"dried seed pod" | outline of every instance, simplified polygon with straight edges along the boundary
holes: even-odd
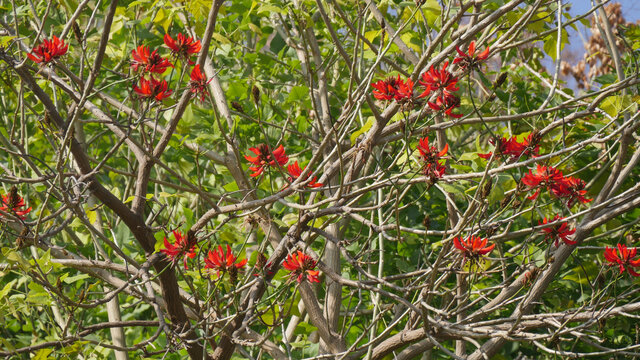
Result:
[[[76,41],[78,41],[78,43],[82,43],[82,40],[83,36],[79,26],[76,21],[73,21],[72,26],[72,28]]]
[[[259,89],[255,84],[252,88],[252,96],[254,103],[258,106],[260,102],[260,91]]]
[[[244,111],[241,104],[235,101],[232,101],[231,104],[232,108],[238,112],[243,113],[244,113]]]
[[[426,230],[428,230],[430,226],[431,220],[430,221],[430,217],[427,213],[423,219],[422,223],[425,227]]]
[[[508,74],[505,72],[504,72],[499,75],[499,76],[494,82],[493,86],[493,90],[495,90],[501,86],[502,86],[505,81],[506,81]]]
[[[512,196],[512,194],[508,194],[501,200],[500,205],[503,208],[507,206],[511,200]]]
[[[483,189],[482,196],[483,198],[487,198],[489,195],[491,191],[492,187],[492,183],[491,179],[487,179],[487,181],[484,186]]]

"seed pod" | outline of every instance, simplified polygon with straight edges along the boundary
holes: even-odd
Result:
[[[18,250],[22,249],[28,246],[32,245],[32,239],[28,237],[29,231],[29,229],[25,226],[16,240],[16,245]]]
[[[235,101],[232,101],[231,104],[232,108],[238,112],[243,113],[244,113],[244,111],[241,104]]]
[[[260,91],[259,89],[255,84],[252,88],[252,96],[254,103],[258,106],[260,102]]]
[[[512,196],[512,194],[508,194],[501,200],[500,205],[502,208],[506,207],[511,200]]]
[[[487,198],[489,195],[491,191],[492,187],[492,183],[491,179],[487,179],[487,181],[483,188],[482,196],[483,198]]]
[[[519,199],[515,199],[512,205],[513,208],[518,208],[522,203]]]
[[[423,219],[423,220],[422,224],[424,225],[426,230],[428,230],[429,229],[431,220],[430,221],[430,217],[427,213]]]
[[[82,43],[82,40],[83,36],[79,26],[76,21],[73,21],[72,26],[72,28],[75,38],[78,42],[78,43]]]
[[[237,268],[234,266],[230,266],[228,269],[229,274],[231,283],[236,283],[238,278],[238,268]]]
[[[493,85],[493,88],[494,90],[498,88],[506,81],[508,74],[505,72],[504,72],[499,75],[499,76],[495,81]]]

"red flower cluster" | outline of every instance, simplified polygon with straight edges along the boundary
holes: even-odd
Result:
[[[140,87],[134,85],[133,90],[142,98],[152,98],[159,102],[170,96],[172,94],[172,90],[168,89],[168,83],[164,80],[160,81],[153,78],[153,77],[148,80],[142,77],[141,77],[139,81]]]
[[[222,247],[223,246],[219,245],[217,250],[209,251],[206,259],[205,257],[205,269],[210,269],[215,270],[218,277],[220,276],[220,272],[233,271],[243,268],[247,264],[247,259],[242,260],[236,263],[237,257],[233,255],[233,253],[230,246],[228,244],[225,252]]]
[[[44,39],[42,43],[38,45],[33,48],[31,53],[27,54],[27,56],[36,63],[41,64],[47,64],[59,57],[67,53],[68,49],[68,45],[65,45],[64,40],[60,39],[54,35],[51,40]]]
[[[191,66],[195,63],[190,60],[190,56],[198,53],[201,49],[201,44],[199,40],[195,41],[195,39],[179,33],[175,40],[168,34],[164,34],[164,41],[165,45],[171,49],[173,55],[180,57],[186,60]]]
[[[390,77],[385,80],[380,80],[377,82],[372,84],[374,98],[381,100],[394,100],[399,103],[409,102],[413,100],[414,85],[413,81],[409,78],[405,80],[400,79],[402,78],[398,74],[397,78]]]
[[[566,222],[562,222],[555,225],[543,228],[542,231],[545,235],[545,241],[553,240],[556,247],[558,247],[558,240],[561,239],[565,244],[570,245],[575,245],[577,241],[570,240],[569,237],[575,233],[576,229],[570,230]],[[539,222],[539,225],[543,225],[564,219],[560,215],[556,215],[553,219],[549,220],[545,217],[542,222]]]
[[[523,156],[531,156],[536,157],[539,153],[539,137],[532,133],[520,142],[517,141],[517,136],[513,136],[508,139],[505,136],[500,139],[493,138],[488,141],[492,144],[496,146],[496,154],[502,156],[511,157],[511,160],[516,160]],[[478,154],[478,156],[485,159],[489,159],[494,153],[490,152],[485,154]]]
[[[24,219],[26,214],[32,211],[31,207],[24,209],[27,206],[23,198],[19,196],[17,188],[15,186],[11,188],[10,193],[3,195],[0,204],[0,211],[7,213],[13,214],[19,218]]]
[[[637,249],[635,248],[628,249],[626,245],[618,244],[616,253],[616,248],[610,248],[607,246],[604,252],[605,259],[609,262],[608,266],[618,266],[621,274],[623,273],[625,269],[633,276],[638,277],[640,274],[636,272],[633,268],[640,267],[640,258],[634,259],[637,253]]]
[[[522,178],[522,183],[530,187],[528,189],[536,189],[535,193],[527,198],[531,200],[535,200],[543,187],[547,187],[549,191],[559,198],[563,198],[567,200],[567,206],[571,207],[576,201],[587,203],[593,200],[585,198],[586,190],[584,190],[585,184],[581,179],[570,177],[564,177],[562,172],[553,167],[549,167],[538,164],[535,175],[531,170]]]
[[[472,41],[469,45],[468,52],[466,53],[462,52],[459,47],[456,47],[456,51],[458,52],[459,56],[454,59],[453,64],[460,64],[459,66],[464,69],[473,69],[478,68],[480,63],[488,58],[490,50],[488,46],[483,52],[476,55],[475,41]]]
[[[494,250],[495,244],[487,245],[488,239],[486,238],[482,239],[482,238],[471,235],[465,241],[461,238],[457,237],[453,240],[455,246],[463,255],[465,259],[470,259],[473,261],[478,261],[480,257],[485,255]]]
[[[418,83],[426,88],[417,98],[433,97],[433,100],[428,102],[429,107],[435,111],[442,111],[448,116],[455,118],[459,118],[464,115],[452,112],[460,106],[460,100],[458,96],[453,94],[460,89],[457,87],[458,78],[446,69],[450,63],[447,60],[439,70],[432,65],[430,69],[422,74]],[[391,77],[371,84],[374,89],[373,94],[376,99],[385,100],[394,100],[399,103],[404,103],[413,101],[414,82],[410,79],[402,80],[398,74],[397,78]],[[488,58],[490,49],[488,47],[482,52],[476,55],[475,41],[472,41],[469,46],[468,52],[464,53],[458,47],[456,50],[460,56],[455,58],[452,64],[459,64],[462,69],[467,69],[478,68],[480,63]]]
[[[173,67],[173,65],[166,59],[160,56],[155,49],[152,53],[149,53],[149,48],[143,45],[141,45],[132,51],[131,55],[132,57],[131,68],[136,72],[140,71],[152,74],[157,74],[159,75],[165,72],[168,67]]]
[[[299,178],[302,172],[302,171],[297,161],[292,164],[288,165],[287,169],[290,175],[291,175],[288,180],[292,182]],[[321,187],[324,185],[321,183],[316,183],[317,177],[314,177],[307,185],[307,187],[312,188],[316,188]],[[304,178],[305,182],[308,179],[309,175],[308,175]]]
[[[419,83],[425,87],[425,91],[418,96],[422,98],[429,95],[433,92],[446,92],[450,94],[460,89],[457,86],[458,78],[453,76],[447,69],[449,62],[444,62],[442,69],[438,70],[432,65],[429,70],[422,74],[421,79]]]
[[[460,99],[453,93],[459,90],[459,87],[457,86],[458,78],[454,76],[447,69],[449,63],[445,62],[440,70],[437,69],[432,65],[428,71],[422,74],[421,79],[419,83],[425,87],[425,91],[418,96],[421,98],[435,96],[435,102],[428,101],[429,107],[435,111],[442,111],[447,115],[454,118],[459,118],[463,116],[462,114],[456,114],[452,111],[460,105]]]
[[[178,261],[180,257],[184,256],[184,268],[188,270],[187,261],[187,257],[192,259],[196,256],[195,247],[197,244],[194,237],[185,237],[178,231],[173,231],[175,241],[172,245],[165,236],[164,240],[164,244],[165,248],[160,251],[165,254],[171,260],[174,265]]]
[[[418,149],[424,163],[422,171],[424,175],[433,180],[440,178],[444,175],[446,169],[444,165],[440,163],[440,159],[446,155],[448,150],[448,144],[445,144],[444,148],[439,152],[435,146],[430,146],[428,137],[419,140]]]
[[[570,177],[565,178],[563,183],[564,187],[560,193],[556,195],[567,199],[567,206],[571,207],[576,201],[585,204],[590,202],[594,199],[587,199],[585,196],[587,192],[584,188],[586,185],[584,181],[578,178]]]
[[[200,101],[204,102],[205,97],[209,94],[207,89],[207,85],[212,79],[207,80],[206,76],[201,72],[199,63],[193,67],[190,77],[190,87],[191,91],[194,96],[200,96]]]
[[[261,144],[256,147],[249,148],[249,151],[251,151],[257,155],[256,157],[246,156],[245,154],[245,159],[252,163],[254,166],[248,168],[254,172],[249,176],[254,177],[260,176],[266,166],[277,166],[276,163],[283,167],[288,161],[288,157],[285,152],[283,145],[281,145],[272,152],[269,146],[265,144]]]
[[[300,283],[304,279],[305,275],[309,282],[320,282],[318,277],[320,272],[314,269],[316,265],[316,261],[312,258],[301,251],[297,251],[297,253],[288,255],[286,260],[283,264],[283,267],[287,270],[291,272],[292,278],[297,276],[297,282]]]

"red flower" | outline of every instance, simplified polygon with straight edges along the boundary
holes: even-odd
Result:
[[[251,151],[257,155],[256,157],[246,156],[245,154],[245,159],[255,165],[248,168],[254,172],[249,176],[254,177],[260,176],[266,166],[277,166],[276,163],[283,167],[288,161],[288,157],[285,152],[283,145],[281,145],[274,150],[272,155],[271,149],[265,144],[261,144],[256,147],[249,148],[249,151]]]
[[[404,81],[399,81],[395,97],[395,99],[398,103],[402,103],[411,101],[413,100],[414,82],[409,78]]]
[[[160,251],[169,257],[173,264],[177,262],[180,257],[185,256],[183,260],[184,262],[184,268],[188,270],[187,261],[187,257],[192,259],[196,256],[195,247],[197,244],[195,241],[195,237],[193,237],[193,241],[189,236],[185,237],[178,231],[173,231],[175,241],[172,245],[165,236],[164,240],[164,244],[165,248]]]
[[[453,113],[454,109],[460,106],[460,99],[455,95],[444,92],[443,95],[439,95],[436,99],[436,103],[428,102],[428,106],[435,111],[443,111],[447,115],[454,118],[460,118],[464,115],[462,114]]]
[[[201,45],[200,41],[194,41],[195,39],[179,33],[175,41],[169,34],[164,34],[164,41],[165,45],[171,49],[173,54],[179,57],[186,59],[191,66],[194,62],[189,59],[190,55],[197,54],[201,49]]]
[[[318,278],[319,271],[313,270],[316,265],[316,261],[312,258],[301,251],[297,251],[297,253],[292,255],[290,254],[288,255],[286,260],[283,264],[283,266],[286,270],[290,271],[292,277],[297,277],[298,284],[303,280],[305,275],[309,282],[320,282]]]
[[[31,207],[25,209],[21,209],[27,206],[23,198],[19,196],[18,192],[15,186],[11,188],[10,193],[3,195],[0,204],[0,211],[7,213],[13,214],[19,218],[24,219],[26,214],[32,211]]]
[[[570,230],[566,222],[562,222],[553,226],[546,227],[541,230],[545,235],[545,241],[554,240],[555,247],[558,247],[558,239],[562,239],[565,244],[570,245],[575,245],[577,242],[569,239],[569,237],[575,233],[576,229]],[[542,222],[539,222],[539,225],[543,225],[564,219],[560,215],[556,215],[553,219],[548,221],[546,217],[544,218]]]
[[[65,45],[64,40],[60,39],[54,35],[51,40],[44,39],[42,43],[38,46],[34,47],[31,53],[27,55],[30,59],[37,63],[47,64],[53,60],[67,53],[68,45]]]
[[[417,97],[422,98],[427,96],[432,92],[441,91],[450,94],[460,89],[456,86],[458,78],[453,76],[447,69],[448,62],[444,62],[441,70],[436,70],[432,64],[430,70],[422,74],[421,79],[419,83],[425,87],[425,91]]]
[[[402,80],[398,74],[397,78],[391,77],[385,80],[381,80],[371,85],[374,87],[373,94],[376,99],[385,100],[394,100],[399,103],[404,103],[413,100],[414,84],[411,79]]]
[[[144,78],[140,78],[140,87],[134,85],[133,90],[142,98],[153,98],[157,101],[161,101],[168,97],[172,94],[172,90],[168,89],[168,83],[164,80],[160,81],[153,78],[149,80]]]
[[[423,168],[423,174],[427,176],[432,179],[442,178],[444,174],[446,169],[444,165],[440,164],[439,160],[447,154],[448,148],[448,144],[445,144],[444,148],[439,152],[435,146],[430,146],[428,137],[419,140],[419,143],[417,148],[419,151],[422,159],[424,163]]]
[[[289,181],[292,182],[299,178],[302,172],[297,161],[292,164],[288,165],[287,169],[291,177],[289,177]],[[314,177],[307,185],[307,187],[312,188],[316,188],[321,187],[324,185],[316,182],[317,178],[318,177]],[[308,179],[309,175],[307,175],[304,180],[306,181]]]
[[[468,53],[462,52],[459,47],[456,47],[456,50],[460,56],[455,58],[452,64],[460,63],[461,68],[465,69],[470,68],[477,68],[481,62],[488,58],[490,50],[488,46],[482,53],[476,55],[475,41],[473,41],[469,44]]]
[[[226,254],[221,245],[219,245],[217,250],[209,251],[206,259],[205,257],[205,269],[209,269],[216,270],[218,278],[220,276],[220,272],[233,271],[243,268],[247,262],[247,258],[237,263],[236,262],[237,258],[233,254],[230,246],[227,244]]]
[[[560,190],[562,186],[563,178],[562,172],[553,167],[544,166],[537,164],[536,174],[534,175],[531,170],[521,179],[522,183],[528,186],[530,190],[536,188],[537,188],[536,192],[532,195],[528,197],[531,200],[535,200],[540,192],[540,188],[546,186],[552,189]]]
[[[132,58],[131,68],[135,71],[142,71],[152,73],[161,74],[165,72],[168,67],[174,67],[168,60],[161,57],[155,49],[150,55],[149,52],[149,48],[141,44],[137,49],[132,50],[131,54]]]
[[[190,77],[190,84],[191,92],[196,96],[200,95],[200,101],[203,102],[205,98],[208,94],[207,85],[212,79],[207,80],[206,76],[201,72],[199,63],[193,67]]]
[[[563,181],[561,185],[551,189],[557,197],[567,198],[567,206],[570,207],[577,201],[584,204],[591,202],[594,199],[589,199],[585,198],[587,191],[584,189],[586,185],[584,181],[578,178],[571,177],[563,178]]]
[[[494,244],[487,246],[488,238],[482,239],[482,238],[471,235],[465,241],[458,237],[454,238],[453,242],[455,247],[462,253],[465,259],[469,258],[473,261],[479,260],[480,256],[484,256],[493,250],[496,244]]]
[[[396,78],[390,77],[385,80],[380,80],[375,83],[370,84],[374,89],[373,94],[376,99],[383,100],[393,100],[396,96],[399,85],[402,81],[399,74]]]
[[[618,244],[617,247],[617,253],[615,248],[610,248],[607,246],[604,252],[605,259],[609,262],[608,266],[618,266],[621,274],[624,272],[625,268],[631,275],[636,277],[640,275],[632,268],[636,267],[640,267],[640,259],[633,259],[636,255],[638,249],[634,248],[628,249],[626,245]]]
[[[512,161],[524,156],[530,155],[534,157],[538,156],[539,150],[539,144],[534,144],[531,142],[535,142],[534,133],[532,133],[521,142],[517,142],[517,136],[512,136],[509,140],[505,137],[498,139],[493,138],[488,141],[492,144],[496,146],[496,151],[498,155],[510,156]],[[478,154],[478,156],[488,160],[491,156],[492,152],[485,154]]]

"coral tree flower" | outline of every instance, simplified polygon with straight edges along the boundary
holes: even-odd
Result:
[[[64,40],[60,39],[54,35],[51,40],[44,39],[42,43],[34,47],[31,53],[27,54],[30,59],[39,64],[47,64],[59,57],[67,53],[68,49],[68,45],[65,45]]]
[[[190,77],[190,88],[192,93],[196,96],[200,96],[200,101],[204,102],[205,97],[209,94],[207,89],[207,85],[212,79],[207,80],[206,76],[201,72],[199,63],[193,67]]]
[[[25,209],[26,205],[24,198],[19,196],[17,188],[13,186],[8,194],[2,196],[0,207],[0,211],[7,213],[13,214],[19,218],[24,219],[27,214],[32,211],[31,207]]]
[[[490,143],[496,146],[496,153],[501,156],[510,157],[512,161],[518,159],[523,156],[531,156],[536,157],[539,153],[539,139],[533,132],[520,142],[517,141],[517,136],[513,136],[508,139],[504,137],[496,139],[493,138],[489,140]],[[482,158],[488,159],[492,156],[492,152],[477,155]]]
[[[195,247],[197,244],[195,241],[195,237],[184,236],[178,231],[173,231],[175,241],[172,245],[165,236],[164,241],[164,249],[160,250],[163,253],[175,264],[179,259],[179,258],[184,256],[184,268],[188,270],[187,261],[187,257],[192,259],[196,256]]]
[[[133,50],[131,54],[132,59],[131,63],[131,67],[135,72],[141,71],[150,73],[161,74],[165,72],[168,67],[173,67],[173,64],[159,55],[155,49],[150,55],[149,48],[143,45],[141,45]]]
[[[588,191],[584,190],[586,185],[584,181],[578,178],[571,177],[563,178],[563,184],[556,189],[552,189],[555,195],[559,197],[567,199],[567,206],[570,207],[577,202],[584,204],[591,202],[594,199],[587,199],[585,196]]]
[[[435,102],[428,101],[428,106],[435,111],[443,111],[447,116],[455,118],[461,118],[464,114],[453,113],[454,109],[458,108],[460,105],[460,100],[457,96],[450,94],[444,93],[443,95],[437,96]]]
[[[465,259],[470,259],[473,261],[478,261],[480,257],[485,255],[494,250],[495,244],[487,245],[488,239],[486,238],[482,239],[482,238],[471,235],[465,240],[458,237],[454,238],[453,242],[455,247],[462,253]]]
[[[414,82],[409,78],[405,81],[399,80],[398,86],[395,97],[396,102],[401,103],[411,102],[413,100],[414,86]]]
[[[556,247],[558,247],[558,240],[562,239],[563,242],[568,245],[575,245],[577,241],[570,240],[570,237],[575,233],[576,229],[570,230],[567,222],[562,222],[555,225],[543,228],[542,231],[545,235],[545,241],[553,240]],[[553,219],[549,220],[545,217],[542,222],[539,222],[539,225],[543,225],[564,219],[560,215],[556,215]]]
[[[281,145],[271,152],[271,150],[267,144],[261,144],[256,147],[249,148],[249,150],[256,154],[258,156],[253,157],[245,155],[245,159],[254,165],[248,168],[254,172],[249,176],[254,177],[260,176],[266,166],[277,166],[276,163],[283,167],[288,161],[288,157],[285,152],[283,145]]]
[[[190,56],[198,53],[201,49],[201,44],[199,40],[195,41],[195,39],[179,33],[175,40],[168,34],[164,34],[164,42],[166,46],[170,48],[172,52],[175,56],[180,57],[184,59],[192,66],[194,62],[190,60]]]
[[[370,84],[374,89],[373,94],[376,99],[383,100],[390,100],[395,99],[399,85],[402,80],[400,79],[400,75],[398,75],[397,78],[390,77],[384,80],[380,80],[375,83]]]
[[[211,269],[216,271],[219,278],[220,272],[235,271],[244,267],[247,263],[247,259],[244,259],[236,263],[237,258],[233,253],[230,246],[227,243],[226,253],[221,245],[218,246],[217,250],[209,251],[206,259],[205,257],[205,269]]]
[[[301,251],[297,251],[297,253],[288,255],[286,260],[283,264],[283,266],[286,270],[290,271],[292,277],[297,277],[297,282],[300,283],[304,279],[305,275],[309,282],[320,282],[318,276],[320,271],[313,270],[316,265],[316,261],[312,258]]]
[[[476,55],[476,50],[475,41],[472,41],[469,45],[468,52],[466,53],[462,52],[459,47],[456,47],[456,51],[458,52],[459,56],[454,59],[453,64],[460,63],[460,67],[464,69],[471,69],[478,68],[480,63],[488,58],[490,50],[488,46],[483,52]]]
[[[159,102],[172,95],[172,90],[168,89],[168,83],[164,80],[160,81],[153,78],[149,80],[144,78],[140,78],[140,87],[134,85],[133,90],[142,98],[153,98]]]
[[[440,178],[444,175],[446,169],[444,165],[440,163],[440,159],[446,155],[448,150],[448,144],[446,144],[442,150],[438,152],[437,147],[429,145],[429,138],[427,137],[420,139],[417,149],[420,151],[421,158],[424,162],[422,172],[432,180]]]
[[[608,266],[618,266],[621,274],[623,273],[625,269],[633,276],[638,277],[640,274],[636,272],[633,268],[640,267],[640,258],[636,259],[632,259],[637,255],[637,249],[633,248],[629,249],[626,245],[622,244],[617,244],[617,253],[615,248],[610,248],[607,246],[604,252],[605,259],[609,262]]]
[[[401,79],[400,75],[395,78],[391,77],[371,84],[374,89],[373,94],[376,99],[383,100],[394,100],[399,103],[404,103],[411,102],[414,97],[414,82],[409,78],[405,80]]]
[[[447,69],[449,63],[445,62],[440,70],[436,69],[433,64],[429,70],[422,74],[421,79],[419,83],[425,87],[424,92],[419,95],[420,98],[426,97],[432,92],[436,92],[441,91],[450,94],[460,89],[457,86],[458,78],[452,75]]]
[[[562,182],[564,178],[561,172],[555,168],[550,166],[544,166],[538,163],[535,175],[530,169],[529,173],[524,176],[521,181],[531,189],[537,189],[534,194],[527,198],[531,200],[535,200],[539,194],[542,187],[559,190],[563,186]]]
[[[290,174],[289,181],[292,182],[299,178],[302,172],[302,171],[297,161],[292,164],[288,165],[287,169],[289,174]],[[312,188],[316,188],[321,187],[324,185],[321,183],[316,183],[317,177],[313,176],[315,177],[307,184],[307,187]],[[309,174],[304,178],[304,182],[305,181],[309,178]]]

